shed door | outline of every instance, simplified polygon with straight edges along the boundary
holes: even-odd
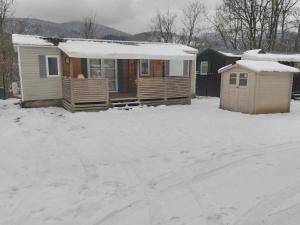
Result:
[[[238,109],[238,103],[237,105],[238,99],[238,74],[236,73],[231,73],[229,76],[229,81],[228,96],[228,109],[232,111],[237,111]]]
[[[238,91],[238,95],[237,108],[239,112],[249,113],[249,75],[246,73],[240,73],[238,77],[237,83],[238,83],[237,87]]]
[[[229,110],[241,112],[245,112],[245,113],[249,112],[249,87],[248,74],[246,73],[231,73],[229,79],[229,89],[228,91],[229,95],[228,102],[228,106]]]

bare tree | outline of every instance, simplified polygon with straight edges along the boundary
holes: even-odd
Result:
[[[208,20],[212,23],[214,28],[220,36],[223,41],[226,48],[230,48],[237,49],[241,48],[242,40],[241,29],[242,31],[242,23],[240,19],[233,13],[232,13],[230,8],[225,5],[221,5],[217,7],[215,16],[212,21],[208,16]]]
[[[188,5],[182,10],[183,14],[183,25],[182,32],[181,36],[183,40],[182,41],[184,44],[189,45],[196,45],[194,44],[196,43],[192,44],[192,42],[195,42],[196,35],[197,37],[200,31],[200,22],[201,16],[204,17],[205,11],[205,7],[204,5],[201,1],[197,0],[199,1],[195,1],[188,3]]]
[[[299,43],[300,41],[300,8],[299,7],[295,8],[295,9],[292,14],[292,20],[291,25],[292,23],[292,28],[296,30],[296,33],[294,41],[294,45],[293,50],[295,51],[299,51],[300,49]]]
[[[96,15],[94,14],[91,15],[84,18],[82,23],[81,24],[81,37],[84,38],[89,39],[93,39],[97,38],[97,32]]]
[[[223,0],[221,5],[217,10],[217,14],[214,21],[214,26],[226,44],[233,43],[233,48],[237,47],[236,43],[240,43],[239,46],[244,49],[265,48],[266,50],[287,49],[284,45],[288,42],[287,37],[290,27],[290,16],[292,12],[299,0]]]
[[[283,0],[282,5],[282,11],[280,21],[280,29],[281,35],[280,39],[279,46],[281,49],[282,50],[286,47],[288,48],[289,46],[284,46],[286,41],[290,41],[288,40],[286,40],[286,36],[289,31],[293,28],[293,24],[294,15],[295,11],[297,11],[300,9],[296,6],[299,2],[299,0]]]
[[[177,16],[175,13],[170,12],[170,10],[169,10],[164,13],[163,13],[158,10],[156,16],[151,21],[151,31],[154,38],[158,39],[158,41],[165,42],[165,43],[172,42],[174,41],[174,37],[176,32],[176,24],[175,24]]]
[[[0,0],[0,33],[3,33],[4,31],[4,29],[5,23],[9,15],[11,14],[13,5],[14,4],[14,0]]]
[[[11,15],[14,1],[12,0],[0,0],[0,77],[4,82],[6,96],[9,92],[11,80],[13,76],[12,74],[14,61],[14,54],[11,41],[11,35],[7,34],[5,31],[5,26],[7,18]]]

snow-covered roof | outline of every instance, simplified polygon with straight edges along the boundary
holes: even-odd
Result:
[[[296,68],[284,65],[277,62],[264,61],[244,60],[240,60],[233,64],[229,65],[222,68],[218,70],[218,73],[222,73],[226,71],[239,66],[243,68],[248,69],[255,72],[285,72],[296,73],[300,72],[300,70]]]
[[[245,60],[251,60],[264,61],[283,62],[300,62],[300,54],[296,54],[280,53],[266,53],[260,49],[255,49],[257,50],[251,50],[247,51],[242,55],[242,59]]]
[[[58,43],[58,48],[65,52],[69,57],[80,58],[99,58],[122,59],[181,59],[192,60],[198,52],[198,50],[181,44],[165,43],[143,42],[116,41],[102,40],[74,39],[61,39]],[[51,39],[38,36],[13,34],[12,39],[14,46],[54,46],[54,44],[50,41]]]
[[[31,35],[27,35],[13,34],[12,37],[12,43],[16,46],[54,46],[54,44],[49,42],[42,37],[40,36]]]
[[[127,42],[115,41],[93,40],[69,39],[65,42],[61,42],[58,46],[61,50],[65,52],[68,56],[72,57],[81,58],[100,58],[123,59],[193,59],[198,52],[198,50],[184,45],[178,44],[174,44],[143,42]]]
[[[239,58],[243,55],[232,53],[222,51],[217,51],[220,53],[228,57],[235,57]]]

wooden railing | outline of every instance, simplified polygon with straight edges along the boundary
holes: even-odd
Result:
[[[191,94],[191,81],[190,77],[150,77],[148,78],[138,78],[137,83],[137,92],[138,98],[142,100],[145,99],[161,99],[184,98],[190,98]]]
[[[109,89],[108,80],[107,78],[87,79],[82,80],[66,78],[63,78],[63,98],[67,101],[72,104],[91,103],[97,103],[104,102],[108,103],[109,99]]]

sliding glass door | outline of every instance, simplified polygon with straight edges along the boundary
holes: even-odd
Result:
[[[116,64],[116,60],[112,59],[90,59],[89,62],[89,75],[91,78],[104,77],[109,79],[109,86],[110,92],[117,92],[117,77]]]

